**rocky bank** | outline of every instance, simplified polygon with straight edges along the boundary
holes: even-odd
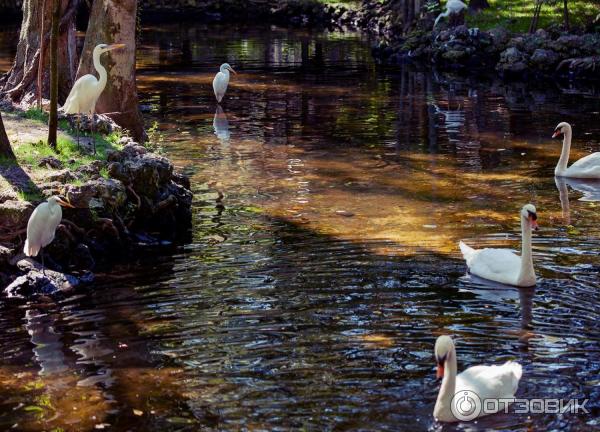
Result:
[[[0,201],[0,280],[10,296],[29,296],[33,294],[56,294],[93,280],[92,271],[100,268],[107,269],[113,264],[143,250],[166,247],[187,238],[190,232],[192,195],[188,178],[175,170],[171,161],[124,136],[119,144],[122,149],[108,152],[106,160],[97,160],[73,170],[65,169],[59,160],[49,157],[41,161],[49,170],[44,183],[37,185],[40,194],[46,197],[57,194],[67,198],[75,209],[63,208],[63,220],[57,230],[55,239],[45,250],[46,266],[52,270],[43,274],[36,259],[26,258],[22,252],[28,219],[37,203],[3,196]],[[111,123],[106,117],[104,123]]]

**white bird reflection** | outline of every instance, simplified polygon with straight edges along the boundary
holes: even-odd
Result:
[[[64,372],[69,368],[63,350],[62,335],[55,331],[55,325],[56,319],[53,315],[41,312],[34,309],[28,309],[25,314],[25,327],[31,338],[36,361],[41,366],[40,375],[49,375],[58,374]]]
[[[579,201],[592,202],[600,201],[600,181],[596,180],[588,180],[560,177],[555,177],[555,183],[559,193],[559,197],[561,205],[564,222],[568,225],[571,223],[570,216],[570,210],[568,190],[568,186],[577,191],[583,194]]]
[[[223,143],[228,143],[230,138],[229,124],[227,116],[223,109],[219,104],[217,107],[214,117],[213,123],[214,133],[219,139]]]

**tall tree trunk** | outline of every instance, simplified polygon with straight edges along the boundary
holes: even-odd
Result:
[[[37,106],[38,110],[42,110],[43,74],[43,67],[38,67],[37,78],[37,90]],[[44,63],[45,39],[44,37],[45,31],[45,23],[43,19],[41,21],[41,29],[39,47],[40,45],[40,57],[38,65],[43,65]],[[42,7],[43,12],[46,8],[46,0],[43,0]]]
[[[5,130],[1,114],[0,115],[0,157],[10,159],[12,160],[16,159],[9,140]]]
[[[569,1],[565,0],[563,2],[564,7],[563,9],[564,25],[566,30],[569,31],[570,29],[569,11],[568,8],[568,2]]]
[[[529,29],[529,33],[534,33],[537,29],[539,17],[544,0],[536,0],[536,4],[534,8],[534,13],[530,25]]]
[[[6,94],[13,102],[29,104],[34,102],[37,97],[37,82],[38,68],[41,57],[43,92],[43,97],[49,98],[49,82],[50,78],[49,69],[50,56],[48,52],[49,48],[50,31],[53,1],[29,0],[23,0],[23,19],[14,63],[10,71],[0,79],[0,94]],[[59,47],[59,99],[64,100],[68,94],[74,81],[77,59],[74,21],[78,0],[60,0],[61,10],[65,11],[60,23],[58,43]],[[40,41],[43,37],[43,47],[44,51],[42,56]],[[45,30],[42,35],[42,25]]]
[[[490,5],[487,0],[470,0],[469,5],[469,9],[473,11],[479,11],[490,7]]]
[[[77,77],[90,73],[98,75],[93,66],[92,52],[95,46],[102,43],[122,43],[126,45],[124,49],[112,51],[108,54],[103,55],[101,60],[108,72],[108,82],[96,105],[96,112],[106,114],[122,127],[128,130],[137,141],[145,141],[145,135],[142,116],[139,110],[136,83],[136,42],[137,0],[95,0],[93,4]]]
[[[50,107],[49,120],[48,145],[55,150],[57,149],[57,138],[58,116],[57,110],[58,106],[58,44],[59,22],[61,14],[60,4],[60,0],[53,0],[53,10],[51,28],[50,59],[51,63],[50,96]]]

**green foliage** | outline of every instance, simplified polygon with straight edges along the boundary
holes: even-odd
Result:
[[[23,190],[17,190],[16,195],[17,193],[17,198],[22,201],[33,202],[43,201],[44,197],[41,193]]]
[[[151,151],[159,154],[163,152],[163,148],[165,140],[164,135],[160,131],[158,122],[154,121],[152,125],[147,132],[148,139],[146,143],[145,142],[145,147]]]
[[[501,0],[488,0],[491,7],[476,14],[466,14],[466,20],[469,27],[476,27],[485,30],[500,26],[514,32],[527,32],[533,15],[536,1],[532,0],[513,0],[508,2]],[[572,0],[568,1],[571,22],[571,26],[579,26],[587,24],[598,14],[598,5],[586,0]],[[553,24],[563,24],[563,3],[561,2],[546,3],[542,6],[539,20],[538,28],[545,28]]]
[[[28,119],[35,120],[45,123],[47,123],[48,119],[48,113],[42,110],[35,108],[30,108],[22,114],[23,116],[24,117]]]

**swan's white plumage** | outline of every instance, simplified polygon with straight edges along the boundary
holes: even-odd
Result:
[[[567,168],[563,176],[567,177],[576,178],[600,179],[600,152],[596,152],[582,158],[573,163],[570,167]]]
[[[522,252],[520,257],[510,250],[485,248],[478,250],[472,248],[460,241],[459,246],[471,274],[492,281],[514,286],[527,287],[535,285],[536,277],[532,259],[531,242],[531,229],[537,226],[536,220],[537,216],[535,206],[528,204],[521,209]]]
[[[457,375],[455,393],[464,390],[469,390],[475,392],[482,400],[492,398],[510,398],[514,396],[518,388],[518,383],[522,376],[522,366],[515,362],[509,361],[501,365],[478,365],[469,368]]]
[[[515,269],[519,270],[521,265],[521,258],[513,251],[506,249],[498,249],[488,248],[477,250],[470,247],[461,241],[459,244],[462,254],[471,273],[482,278],[510,285],[518,285],[518,273]]]
[[[455,395],[460,395],[460,392],[470,391],[475,393],[479,400],[474,400],[477,407],[481,409],[481,402],[487,399],[505,399],[515,397],[519,382],[522,376],[522,366],[515,362],[509,361],[501,365],[479,365],[471,367],[457,375],[457,360],[456,351],[453,340],[449,336],[443,335],[438,337],[435,346],[435,356],[439,368],[443,366],[443,378],[434,409],[434,416],[438,421],[447,422],[454,422],[465,419],[457,419],[452,412],[452,405],[460,402],[455,399]],[[474,413],[474,418],[480,417],[493,413],[486,410],[480,410]],[[498,404],[498,409],[504,409],[504,405]]]
[[[569,159],[572,137],[572,128],[570,123],[562,122],[557,125],[553,137],[563,134],[564,135],[562,151],[560,158],[555,169],[555,175],[561,177],[565,177],[583,179],[600,179],[600,152],[593,153],[582,158],[573,163],[570,167],[567,167]]]

